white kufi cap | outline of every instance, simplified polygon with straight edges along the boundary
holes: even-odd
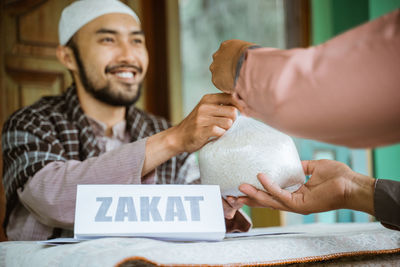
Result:
[[[134,11],[129,7],[121,2],[117,0],[81,0],[74,2],[65,8],[62,13],[59,24],[59,41],[61,45],[65,45],[70,39],[78,30],[89,22],[98,17],[106,14],[113,13],[122,13],[130,15],[140,24],[140,20]]]

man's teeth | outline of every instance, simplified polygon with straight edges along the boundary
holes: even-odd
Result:
[[[132,72],[119,72],[115,74],[118,75],[116,76],[123,78],[133,78],[134,76]]]

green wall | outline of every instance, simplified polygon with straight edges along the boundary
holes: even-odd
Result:
[[[400,8],[400,0],[369,0],[369,10],[370,18],[371,20],[376,18],[397,8]]]
[[[322,43],[343,32],[369,20],[369,13],[368,0],[311,0],[312,14],[312,44],[314,45]]]
[[[400,144],[395,145],[386,147],[378,148],[374,150],[374,176],[377,178],[382,178],[396,180],[400,181]]]
[[[314,45],[322,43],[343,32],[358,25],[378,17],[395,9],[400,7],[400,0],[315,0],[311,0],[312,14],[312,44]],[[373,153],[374,157],[374,177],[392,179],[400,181],[400,144],[374,149]]]
[[[375,177],[379,178],[383,178],[396,180],[400,180],[400,144],[391,146],[374,149],[374,173]],[[400,0],[369,0],[369,12],[371,20],[376,18],[397,8],[400,8]]]
[[[312,36],[312,44],[316,45],[324,42],[343,32],[368,21],[369,15],[368,0],[311,0],[311,14],[312,26],[311,30]],[[298,141],[300,156],[304,159],[311,159],[315,151],[320,150],[334,151],[335,159],[344,163],[359,171],[354,160],[358,159],[354,154],[358,153],[346,147],[330,145],[310,140]],[[307,215],[303,218],[304,223],[319,222],[327,223],[342,222],[367,222],[369,219],[367,214],[361,212],[348,210],[339,210]],[[362,162],[365,157],[365,153],[361,153]],[[364,174],[368,171],[364,169]]]

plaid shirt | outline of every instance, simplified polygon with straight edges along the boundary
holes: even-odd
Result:
[[[88,120],[80,106],[75,87],[71,86],[63,95],[43,98],[31,106],[22,109],[14,113],[7,121],[4,126],[2,136],[3,160],[3,180],[7,203],[6,218],[3,226],[6,227],[11,212],[18,202],[17,188],[23,188],[28,179],[48,164],[55,161],[84,160],[91,157],[99,156],[101,152],[98,141]],[[166,120],[146,113],[132,106],[127,109],[126,118],[126,128],[130,135],[132,142],[153,135],[170,127]],[[189,181],[187,175],[191,164],[184,164],[190,154],[182,153],[159,166],[156,170],[156,183],[163,184],[173,184],[200,183],[200,179]]]

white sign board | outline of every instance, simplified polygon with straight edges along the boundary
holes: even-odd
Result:
[[[78,185],[77,191],[74,232],[76,239],[87,239],[105,237],[119,237],[123,236],[136,237],[148,237],[167,240],[186,240],[190,241],[201,240],[223,240],[225,233],[225,223],[219,186],[213,185],[114,185]]]

